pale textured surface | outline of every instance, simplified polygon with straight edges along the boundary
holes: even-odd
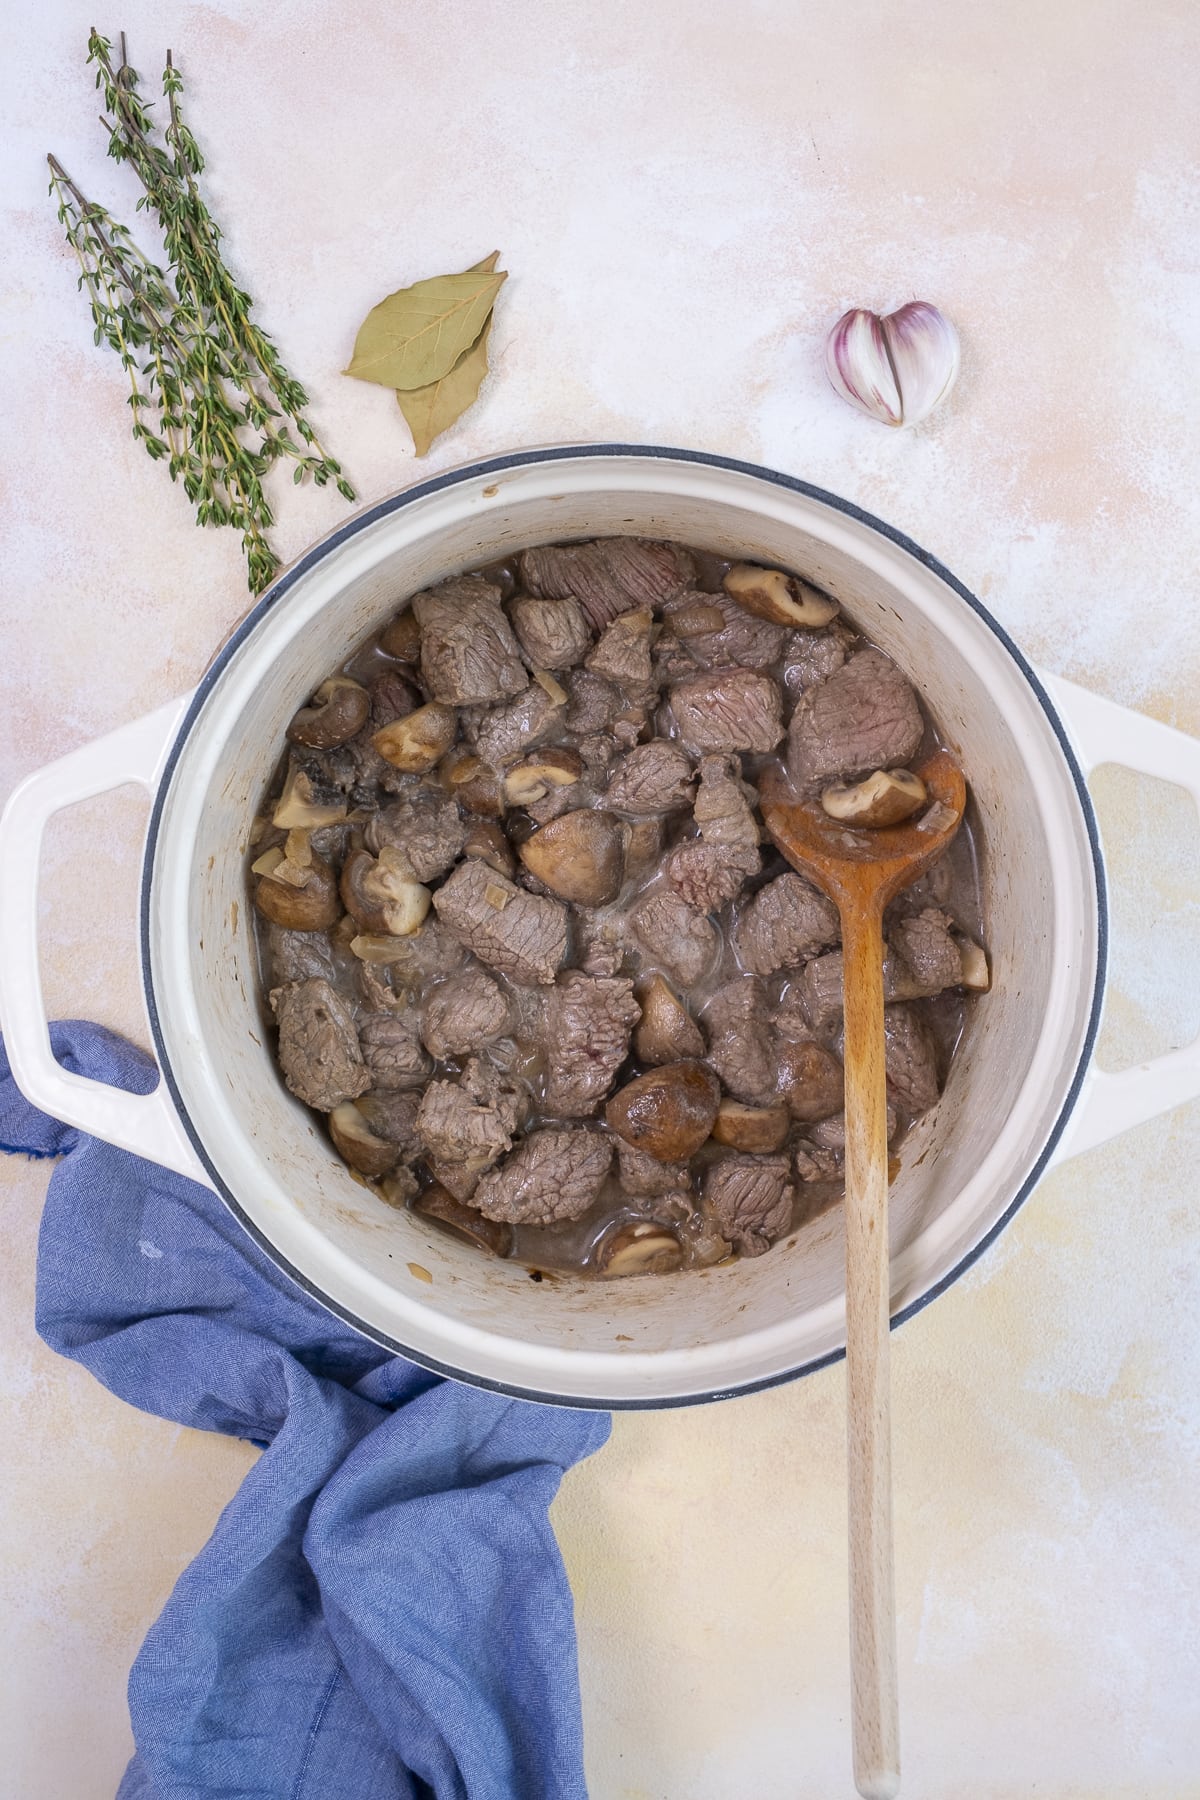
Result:
[[[390,288],[502,249],[509,269],[493,340],[498,376],[424,468],[544,441],[602,437],[678,443],[765,461],[847,494],[916,536],[981,594],[1036,660],[1200,733],[1198,186],[1194,155],[1200,19],[1189,2],[875,6],[857,0],[659,5],[335,5],[158,7],[129,0],[123,16],[136,62],[152,73],[168,40],[182,63],[233,257],[368,502],[417,472],[391,396],[339,378],[361,315]],[[1043,1186],[982,1264],[895,1339],[898,1590],[905,1791],[914,1800],[1183,1800],[1200,1792],[1196,1181],[1198,1106],[1067,1166]],[[766,1395],[715,1408],[618,1419],[610,1449],[569,1478],[555,1516],[576,1590],[593,1800],[820,1800],[848,1790],[840,1369]],[[82,53],[90,12],[52,0],[7,14],[0,396],[4,419],[2,784],[187,686],[247,604],[233,538],[195,532],[185,503],[128,437],[120,367],[98,350],[44,191],[43,151],[52,145],[83,185],[131,210],[132,179],[105,162]],[[46,1169],[3,1161],[3,1565],[0,1795],[13,1800],[103,1800],[129,1751],[123,1679],[142,1634],[254,1453],[135,1414],[39,1345],[31,1328],[34,1238]],[[1114,985],[1104,1059],[1116,1065],[1190,1036],[1200,1013],[1197,831],[1179,794],[1108,773],[1098,782],[1115,890]],[[46,976],[51,1010],[97,1017],[144,1040],[130,925],[142,808],[124,797],[59,823],[47,867]],[[961,328],[964,374],[948,408],[914,434],[894,435],[842,407],[823,383],[820,334],[847,303],[894,305],[916,295],[939,301]],[[343,515],[338,500],[285,492],[277,540],[291,555]],[[72,895],[86,858],[87,912]]]

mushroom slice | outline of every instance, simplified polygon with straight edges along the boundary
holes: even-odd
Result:
[[[331,749],[345,744],[358,733],[366,722],[370,711],[370,696],[362,685],[346,676],[335,676],[325,680],[314,692],[313,703],[297,712],[287,728],[286,736],[290,741],[316,749]]]
[[[621,1225],[605,1237],[596,1249],[595,1265],[598,1272],[608,1276],[625,1276],[649,1273],[671,1273],[682,1267],[684,1256],[682,1245],[676,1235],[659,1224],[643,1220]]]
[[[905,769],[875,771],[857,783],[831,785],[821,793],[821,806],[828,816],[851,825],[878,828],[899,824],[917,812],[927,801],[927,790],[919,777]]]
[[[259,914],[272,923],[287,929],[301,931],[322,931],[334,926],[341,917],[337,878],[329,864],[308,849],[308,863],[301,867],[284,857],[270,869],[261,872],[255,886],[254,903]]]
[[[557,897],[592,906],[602,906],[615,899],[624,879],[624,834],[619,821],[610,813],[595,809],[583,809],[565,813],[536,830],[517,851],[524,866]]]
[[[697,1061],[684,1060],[656,1069],[631,1080],[611,1098],[605,1109],[606,1122],[619,1137],[661,1161],[684,1162],[709,1138],[720,1100],[720,1084],[712,1072]]]
[[[481,1214],[458,1200],[440,1183],[434,1183],[413,1202],[413,1211],[433,1219],[453,1236],[497,1257],[505,1257],[510,1254],[513,1242],[513,1227],[508,1223],[486,1219]]]
[[[655,974],[635,992],[643,1011],[633,1037],[634,1050],[639,1061],[653,1065],[661,1065],[684,1059],[704,1056],[705,1040],[698,1025],[661,975]]]
[[[366,851],[354,851],[343,866],[340,882],[340,892],[347,911],[369,933],[385,934],[395,938],[410,936],[419,929],[429,911],[431,891],[418,882],[404,853],[394,846],[385,845],[375,859]]]
[[[569,786],[580,780],[584,772],[584,764],[578,752],[568,746],[553,746],[531,754],[511,769],[504,778],[503,793],[508,803],[517,806],[526,806],[544,798],[551,788]]]
[[[272,814],[272,825],[288,831],[295,829],[312,829],[343,822],[348,811],[345,797],[340,796],[335,800],[318,801],[311,778],[298,763],[293,762],[286,779],[283,790]]]
[[[716,1141],[748,1153],[769,1153],[779,1150],[785,1141],[791,1122],[786,1107],[756,1107],[726,1097],[721,1100],[711,1134]]]
[[[500,874],[512,879],[515,871],[515,860],[509,840],[500,825],[491,820],[478,818],[471,825],[463,845],[463,855],[480,858]]]
[[[457,717],[454,708],[438,702],[431,702],[385,726],[372,737],[373,748],[388,762],[404,772],[424,773],[433,768],[451,746],[457,729]]]
[[[496,770],[472,752],[458,750],[446,758],[439,772],[448,791],[465,811],[481,818],[498,819],[503,815],[505,804],[500,778]]]
[[[328,1116],[329,1129],[335,1148],[351,1168],[368,1177],[378,1179],[387,1174],[399,1159],[400,1146],[376,1135],[353,1101],[343,1101]]]
[[[962,968],[961,986],[972,991],[987,991],[991,984],[987,955],[983,948],[965,935],[953,934],[953,940],[959,952]]]
[[[382,632],[379,643],[385,654],[407,663],[414,664],[419,660],[420,651],[421,629],[410,605],[399,613]]]
[[[829,624],[839,611],[837,602],[802,580],[777,569],[766,569],[743,563],[734,565],[723,578],[724,590],[750,613],[776,624],[791,627],[819,628]]]

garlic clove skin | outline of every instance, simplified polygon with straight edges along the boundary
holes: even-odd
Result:
[[[845,313],[834,326],[826,341],[826,368],[832,386],[847,402],[869,416],[894,427],[904,424],[901,395],[891,364],[880,317],[867,309],[855,308]]]
[[[915,301],[882,318],[882,330],[901,398],[903,425],[914,425],[925,419],[948,396],[958,376],[961,356],[959,337],[951,321],[936,307],[927,302]]]

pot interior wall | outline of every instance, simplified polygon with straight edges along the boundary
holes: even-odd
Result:
[[[1003,1214],[1025,1181],[1062,1109],[1084,1042],[1096,964],[1096,915],[1088,841],[1069,766],[1035,693],[992,631],[937,575],[868,526],[818,501],[735,470],[613,455],[486,472],[402,504],[320,551],[226,656],[177,759],[154,851],[149,971],[175,1085],[213,1169],[248,1221],[313,1288],[374,1333],[463,1374],[549,1395],[614,1403],[727,1391],[786,1373],[838,1350],[843,1341],[843,1235],[839,1210],[820,1217],[763,1258],[701,1273],[600,1284],[553,1278],[535,1284],[522,1267],[488,1260],[385,1205],[351,1179],[307,1110],[287,1095],[274,1063],[256,976],[245,881],[245,838],[293,710],[360,639],[419,587],[532,542],[614,533],[651,534],[794,568],[829,590],[915,681],[969,774],[982,840],[993,992],[975,1009],[940,1106],[906,1139],[892,1196],[893,1310],[912,1304],[955,1268]]]

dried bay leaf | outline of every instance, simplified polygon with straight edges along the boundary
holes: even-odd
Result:
[[[493,319],[490,314],[480,335],[445,375],[435,382],[416,389],[397,392],[397,401],[412,433],[416,455],[421,458],[426,455],[437,437],[451,426],[474,402],[488,369],[487,348]]]
[[[371,310],[358,332],[353,356],[345,374],[407,392],[433,384],[449,374],[462,356],[477,344],[506,273],[494,270],[498,252],[461,274],[430,278],[393,293]]]

